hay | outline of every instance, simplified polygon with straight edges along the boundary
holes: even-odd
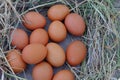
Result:
[[[0,60],[1,64],[0,67],[0,71],[1,75],[2,75],[0,80],[13,80],[13,78],[16,80],[25,80],[27,79],[18,76],[13,72],[5,56],[8,50],[10,50],[14,48],[15,47],[11,47],[11,39],[9,34],[10,34],[11,29],[15,29],[18,25],[22,21],[21,16],[27,12],[31,10],[39,11],[43,9],[43,8],[47,8],[56,3],[62,3],[68,5],[71,9],[71,11],[78,13],[83,16],[86,22],[87,29],[84,36],[77,38],[78,39],[82,40],[87,46],[88,50],[88,54],[86,59],[81,65],[76,67],[72,67],[68,64],[66,62],[66,64],[71,71],[75,74],[76,78],[76,80],[105,80],[116,79],[120,77],[115,75],[116,71],[118,71],[120,67],[120,32],[119,13],[113,4],[114,2],[114,0],[89,0],[79,1],[79,2],[76,0],[46,0],[1,0],[0,3]],[[68,37],[72,40],[73,40],[77,39],[73,36],[70,36]],[[24,77],[28,74],[23,74],[25,75]]]

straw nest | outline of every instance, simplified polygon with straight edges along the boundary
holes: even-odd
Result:
[[[114,0],[82,0],[84,1],[76,0],[0,0],[0,74],[1,78],[0,80],[13,80],[13,78],[16,80],[26,80],[26,72],[24,72],[24,76],[19,76],[14,73],[11,68],[5,56],[9,50],[14,49],[14,47],[11,47],[11,38],[9,34],[10,34],[11,29],[14,29],[18,27],[18,26],[22,21],[22,20],[21,16],[30,10],[41,11],[45,8],[49,8],[52,4],[53,5],[57,3],[61,3],[66,5],[70,7],[71,11],[78,13],[83,16],[86,22],[87,29],[84,35],[85,36],[75,38],[74,36],[70,36],[68,37],[72,40],[79,39],[83,41],[87,46],[88,50],[87,57],[82,64],[76,67],[72,67],[68,64],[66,62],[67,68],[68,68],[75,74],[76,78],[76,80],[109,80],[111,79],[116,80],[120,76],[116,73],[119,73],[120,65],[120,27],[119,16],[119,12],[113,4],[114,4]]]

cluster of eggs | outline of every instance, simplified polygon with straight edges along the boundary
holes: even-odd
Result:
[[[32,73],[33,80],[75,80],[74,74],[69,70],[61,70],[58,72],[53,76],[53,67],[58,67],[63,66],[66,60],[71,66],[76,66],[78,65],[85,59],[87,51],[85,44],[82,41],[76,40],[70,43],[67,48],[66,51],[58,44],[56,43],[63,41],[66,37],[68,32],[75,36],[82,36],[85,30],[85,23],[83,19],[79,14],[75,13],[70,13],[70,12],[69,8],[65,5],[61,4],[57,4],[55,5],[54,5],[48,9],[48,18],[52,21],[49,26],[48,31],[47,31],[44,29],[43,29],[46,24],[46,20],[44,16],[41,14],[37,12],[33,11],[27,12],[23,17],[23,25],[28,29],[32,31],[32,32],[29,37],[26,32],[23,30],[18,28],[13,31],[11,35],[12,39],[12,46],[16,46],[16,49],[14,49],[8,52],[8,53],[6,56],[12,68],[15,73],[19,73],[26,69],[26,64],[35,64]],[[49,37],[51,41],[50,43],[49,41]]]

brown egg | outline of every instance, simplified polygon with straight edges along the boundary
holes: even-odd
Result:
[[[41,14],[37,12],[33,11],[26,13],[23,17],[24,22],[23,23],[24,26],[29,29],[32,30],[39,28],[43,28],[46,24],[46,20],[45,17]]]
[[[50,25],[48,29],[48,32],[49,36],[51,39],[52,40],[56,42],[60,42],[64,40],[66,38],[67,32],[65,26],[62,22],[58,21],[53,21]]]
[[[30,36],[30,43],[42,43],[40,44],[46,45],[47,44],[49,39],[48,34],[44,29],[37,29],[33,31]]]
[[[70,65],[73,66],[79,65],[85,58],[86,57],[87,49],[85,45],[80,41],[76,40],[77,41],[74,41],[68,45],[66,53],[67,55],[67,60]]]
[[[72,34],[76,36],[80,36],[83,35],[84,31],[85,33],[85,22],[81,16],[76,13],[72,13],[68,15],[67,16],[65,19],[65,24],[68,31]]]
[[[44,45],[36,43],[33,43],[28,45],[23,49],[22,53],[22,57],[25,62],[29,64],[35,64],[41,62],[43,59],[44,61],[45,56],[46,58],[47,53],[47,49]]]
[[[62,70],[58,72],[54,75],[53,80],[75,80],[74,74],[70,71],[68,70]]]
[[[17,47],[15,48],[22,49],[27,45],[28,45],[28,36],[26,32],[24,30],[20,29],[15,29],[17,30],[13,30],[11,35],[12,41],[12,45],[15,46]]]
[[[46,62],[42,62],[38,64],[33,68],[32,74],[33,80],[52,80],[53,73],[53,69],[52,69],[51,65]]]
[[[53,66],[55,67],[59,67],[63,65],[65,62],[65,53],[62,47],[61,48],[58,44],[54,43],[50,42],[52,43],[48,43],[46,47],[47,47],[48,51],[47,57],[46,58],[49,63]]]
[[[26,64],[23,60],[21,56],[21,53],[17,50],[12,50],[10,51],[9,51],[6,57],[10,65],[15,73],[19,73],[23,71],[24,71],[25,67],[26,69]]]
[[[65,5],[62,4],[58,4],[53,6],[48,10],[48,16],[50,20],[58,20],[62,21],[69,13],[70,12],[69,8]]]

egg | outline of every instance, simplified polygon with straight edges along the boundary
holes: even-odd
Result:
[[[55,67],[59,67],[63,65],[65,62],[65,53],[62,47],[55,43],[51,42],[49,43],[48,43],[46,47],[47,47],[48,51],[48,53],[46,57],[46,59],[51,65]]]
[[[54,20],[58,20],[62,21],[69,13],[70,12],[69,8],[65,5],[61,4],[57,4],[49,8],[48,12],[47,15],[48,13],[48,18],[53,21]]]
[[[21,56],[21,52],[15,49],[14,50],[10,50],[7,54],[6,57],[11,67],[15,73],[19,73],[25,70],[26,66],[26,64],[23,60]]]
[[[67,59],[68,63],[72,66],[76,66],[80,64],[85,58],[87,53],[87,49],[84,43],[78,40],[71,42],[68,46],[66,51]]]
[[[47,54],[47,49],[43,44],[33,43],[28,45],[23,49],[22,53],[22,57],[25,62],[29,64],[36,64],[42,61],[42,59],[43,61]]]
[[[70,33],[73,35],[78,36],[82,36],[85,31],[85,27],[86,28],[84,19],[78,14],[76,13],[72,13],[68,15],[67,16],[65,19],[65,25],[67,29],[69,32]]]
[[[52,69],[51,65],[46,62],[42,62],[38,64],[33,68],[32,74],[33,80],[52,80],[53,73],[53,69]]]
[[[27,34],[24,30],[20,29],[16,29],[12,31],[11,37],[12,41],[11,43],[14,47],[15,45],[17,49],[23,49],[27,44],[28,46],[28,35]]]
[[[74,74],[69,70],[61,70],[55,74],[52,80],[75,80]]]
[[[44,16],[43,15],[39,13],[34,11],[31,11],[29,12],[24,15],[23,16],[23,21],[24,19],[23,24],[24,26],[29,29],[32,30],[39,28],[43,28],[46,24],[46,20]]]
[[[44,29],[36,29],[31,33],[30,38],[30,43],[39,43],[45,45],[47,44],[49,39],[48,34]]]
[[[48,29],[48,32],[50,39],[56,42],[60,42],[64,40],[66,38],[67,32],[67,31],[64,24],[62,22],[58,21],[53,21],[50,25]]]

